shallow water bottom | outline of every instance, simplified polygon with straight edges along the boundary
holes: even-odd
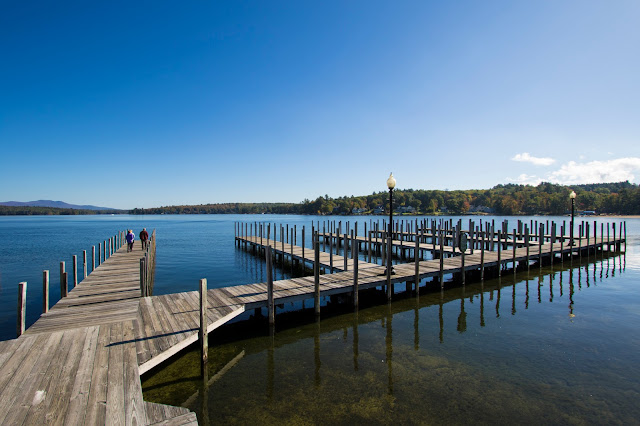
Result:
[[[210,335],[209,376],[201,379],[197,351],[188,352],[144,378],[143,389],[147,401],[185,406],[197,412],[200,424],[514,424],[636,424],[639,417],[640,377],[637,324],[640,318],[637,270],[626,270],[624,257],[620,256],[574,266],[524,273],[466,287],[428,293],[350,312],[339,307],[317,323],[307,313],[278,315],[278,331],[271,336],[263,319],[253,319],[226,326]]]

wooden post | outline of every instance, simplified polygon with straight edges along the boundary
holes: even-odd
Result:
[[[551,267],[553,267],[553,260],[554,256],[553,251],[553,245],[556,241],[556,224],[555,222],[551,222],[551,234],[549,237],[549,259],[551,262]]]
[[[502,237],[501,239],[502,231],[498,229],[497,234],[498,242],[497,247],[497,251],[498,271],[498,277],[501,277],[502,265],[501,257],[502,243],[501,244]]]
[[[145,267],[144,262],[144,258],[141,258],[139,262],[139,281],[140,291],[141,297],[145,297],[147,296],[147,292],[146,285],[144,278],[144,273]]]
[[[330,273],[333,273],[333,238],[332,233],[330,233],[329,240],[329,253]],[[326,240],[326,233],[324,238],[323,236],[323,242],[325,238]]]
[[[66,280],[65,263],[66,262],[62,261],[60,263],[60,280],[61,298],[63,298],[67,296],[68,288]]]
[[[392,260],[392,238],[391,233],[388,237],[387,250],[387,263],[386,267],[387,273],[387,301],[390,302],[392,298],[392,292],[393,294],[391,282]]]
[[[565,231],[564,226],[565,228],[564,222],[562,226],[561,224],[560,240],[561,250],[560,248],[561,258],[561,262],[563,265],[564,257],[564,233]]]
[[[283,269],[282,274],[283,278],[284,276],[284,272],[285,252],[285,238],[286,234],[285,233],[285,229],[283,225],[282,224],[280,228],[281,244],[281,264]]]
[[[542,268],[542,246],[544,242],[543,234],[544,230],[544,225],[545,224],[541,223],[539,224],[538,233],[539,254],[539,267]]]
[[[352,248],[352,253],[354,257],[353,274],[353,299],[354,307],[357,308],[359,302],[358,298],[359,294],[358,272],[358,264],[359,248],[359,244],[355,244]],[[357,227],[357,222],[356,225]]]
[[[275,325],[275,309],[274,302],[273,285],[272,262],[272,251],[271,246],[267,246],[267,261],[266,265],[267,271],[267,296],[268,320],[270,325]]]
[[[517,235],[516,230],[515,228],[513,231],[513,260],[512,264],[514,275],[516,272],[516,254],[517,244],[516,239]]]
[[[530,268],[529,264],[530,258],[530,249],[529,232],[529,228],[526,224],[525,227],[525,238],[526,256],[527,270],[531,269]]]
[[[481,231],[483,230],[481,228],[480,240],[481,238],[481,243],[480,252],[481,250],[480,257],[481,257],[480,262],[480,271],[481,281],[484,281],[484,261],[486,245],[485,244],[485,232]]]
[[[50,284],[49,271],[44,269],[43,274],[43,310],[42,308],[43,313],[47,313],[49,310],[49,282]]]
[[[102,247],[100,243],[96,246],[98,247],[97,260],[97,265],[99,266],[101,263],[102,256],[101,251],[102,253]]]
[[[84,272],[83,279],[86,279],[87,275],[87,254],[86,250],[83,250],[83,268]]]
[[[345,232],[344,237],[343,251],[344,259],[344,271],[347,271],[348,269],[348,236]]]
[[[579,234],[578,244],[579,252],[579,257],[581,260],[582,252],[582,226],[584,225],[580,225],[578,226]]]
[[[72,260],[73,270],[72,274],[73,280],[73,288],[75,288],[76,287],[78,283],[77,264],[77,256],[75,255],[73,255]]]
[[[465,251],[461,249],[461,271],[462,281],[462,285],[465,285],[466,283],[465,270]]]
[[[304,274],[305,260],[305,226],[303,225],[301,237],[302,257],[302,262],[303,272]]]
[[[320,253],[318,237],[317,233],[315,237],[314,250],[314,307],[316,316],[320,316],[320,290],[319,281],[320,259]],[[323,235],[323,241],[326,239]]]
[[[95,269],[96,265],[95,259],[96,261],[96,253],[95,246],[92,246],[92,267],[91,271],[92,273]]]
[[[444,276],[443,270],[444,266],[443,262],[444,258],[444,238],[443,231],[440,231],[439,234],[440,243],[439,264],[439,278],[441,289],[442,290],[444,286],[443,278]]]
[[[326,251],[326,222],[323,222],[323,251]],[[317,235],[316,238],[317,240]]]
[[[416,297],[418,295],[419,291],[420,274],[419,255],[419,238],[417,232],[417,222],[416,225],[416,231],[414,247],[415,279],[414,278],[415,284]]]
[[[27,282],[20,282],[19,285],[18,297],[17,316],[17,337],[21,336],[25,330],[26,308],[26,302]]]
[[[205,278],[200,280],[199,292],[200,296],[200,323],[199,334],[201,358],[201,374],[206,373],[208,358],[208,335],[207,330],[208,326],[207,313],[207,279]]]

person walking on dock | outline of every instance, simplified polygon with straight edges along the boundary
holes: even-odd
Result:
[[[149,236],[148,231],[147,233],[146,228],[142,228],[144,229],[140,232],[139,237],[141,242],[142,248],[142,250],[145,250],[147,247]]]
[[[135,238],[135,234],[134,236],[132,229],[131,231],[130,229],[126,236],[126,241],[128,245],[127,250],[127,252],[131,252],[133,250],[133,246]]]

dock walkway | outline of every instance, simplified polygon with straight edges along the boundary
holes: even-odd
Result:
[[[140,298],[140,247],[137,241],[132,252],[128,253],[125,247],[120,248],[39,319],[17,339],[0,342],[0,424],[75,424],[143,425],[150,424],[197,424],[196,414],[182,407],[170,407],[143,401],[139,363],[140,352],[148,356],[142,348],[153,346],[154,329],[146,325],[141,301],[148,298]]]

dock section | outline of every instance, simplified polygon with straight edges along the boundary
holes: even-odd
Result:
[[[17,339],[0,342],[0,424],[80,424],[93,425],[197,424],[196,414],[180,407],[163,407],[143,401],[138,355],[140,346],[154,337],[140,332],[145,329],[140,307],[142,298],[140,287],[140,260],[143,253],[137,241],[131,253],[123,246],[116,251],[29,328]]]

